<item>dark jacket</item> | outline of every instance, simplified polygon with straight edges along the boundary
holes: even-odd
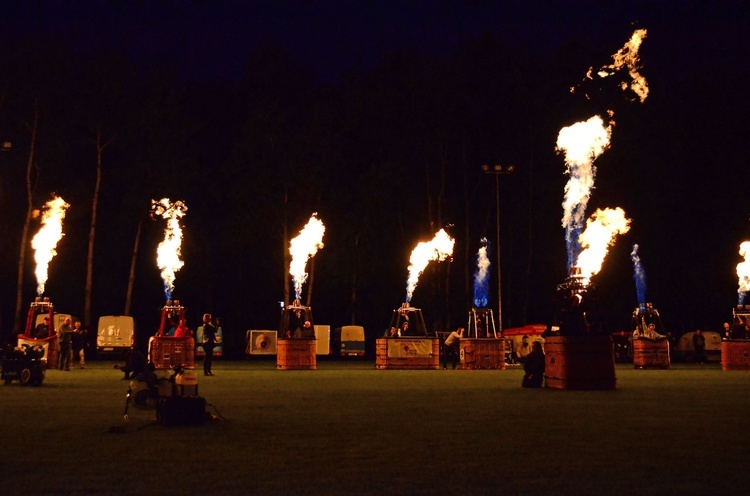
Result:
[[[535,348],[524,358],[524,377],[522,383],[522,387],[541,387],[545,370],[545,354],[540,350]]]

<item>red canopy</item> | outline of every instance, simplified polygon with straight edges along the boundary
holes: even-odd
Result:
[[[502,333],[504,337],[523,335],[527,335],[529,336],[536,335],[540,335],[544,333],[547,328],[547,324],[532,324],[521,327],[513,328],[508,328],[504,329]]]

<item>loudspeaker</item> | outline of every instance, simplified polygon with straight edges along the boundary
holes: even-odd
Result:
[[[248,341],[247,354],[277,354],[277,331],[261,330],[250,330],[247,337]]]
[[[205,399],[201,397],[186,397],[174,396],[170,397],[159,398],[157,405],[157,421],[163,425],[174,426],[193,426],[202,425],[205,421],[207,416]]]

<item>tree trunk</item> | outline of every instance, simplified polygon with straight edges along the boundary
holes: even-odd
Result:
[[[88,239],[88,246],[87,267],[85,291],[84,316],[83,322],[85,326],[91,325],[91,305],[93,274],[93,265],[95,236],[98,202],[101,180],[102,156],[104,148],[108,145],[101,143],[101,132],[97,129],[96,136],[96,149],[97,153],[96,160],[96,179],[92,203],[92,211],[90,229]]]
[[[38,107],[35,102],[33,125],[31,129],[31,137],[27,167],[26,179],[27,201],[27,210],[22,232],[22,236],[20,246],[18,269],[16,307],[13,330],[15,336],[20,333],[21,319],[25,257],[27,248],[28,236],[31,221],[33,213],[33,192],[31,174],[34,162],[36,141],[39,117]]]
[[[284,185],[283,212],[282,240],[283,248],[283,259],[284,267],[283,271],[284,277],[284,303],[285,305],[290,303],[290,278],[289,269],[291,261],[291,255],[289,252],[289,242],[287,210],[288,200],[288,190],[286,185]]]
[[[133,291],[137,258],[142,228],[146,217],[142,216],[138,225],[131,258],[131,263],[125,301],[125,305],[123,315],[129,316],[131,312],[132,296]]]
[[[470,258],[471,251],[470,230],[470,201],[468,185],[468,175],[464,172],[464,222],[465,226],[464,243],[464,255],[463,259],[464,275],[464,282],[465,308],[472,308],[474,300]],[[464,162],[464,170],[466,170],[466,165]]]
[[[351,286],[351,320],[350,325],[356,325],[357,303],[357,287],[358,265],[359,236],[359,234],[356,234],[354,241],[355,248],[354,257]]]
[[[524,292],[523,312],[522,315],[524,324],[528,323],[528,311],[530,296],[530,283],[532,275],[532,269],[534,254],[533,250],[534,234],[534,179],[534,153],[532,148],[530,153],[529,166],[529,173],[528,209],[527,218],[529,219],[527,223],[527,233],[528,251],[526,267],[526,278]]]

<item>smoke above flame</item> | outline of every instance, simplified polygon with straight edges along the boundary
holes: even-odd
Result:
[[[623,69],[626,69],[630,78],[630,82],[624,80],[619,83],[620,88],[624,91],[631,89],[637,96],[642,104],[649,94],[649,89],[645,77],[639,73],[640,65],[640,56],[639,52],[641,45],[647,34],[647,29],[637,29],[631,36],[628,42],[614,54],[612,56],[613,64],[603,66],[596,71],[596,75],[601,78],[605,78],[613,75]],[[592,66],[588,72],[585,79],[594,80],[594,70]],[[571,91],[575,92],[575,87]]]
[[[487,256],[487,246],[488,242],[486,238],[482,238],[480,241],[480,247],[477,253],[477,268],[474,277],[474,305],[479,308],[486,307],[488,303],[489,285],[489,270],[490,262]]]
[[[171,300],[176,274],[184,265],[181,258],[182,229],[180,225],[180,219],[186,214],[187,206],[181,201],[172,202],[166,198],[157,201],[152,199],[151,215],[161,217],[167,221],[163,240],[157,247],[157,265],[161,272],[166,300]]]
[[[443,229],[437,232],[432,240],[428,242],[420,242],[413,250],[410,257],[410,264],[408,268],[409,273],[407,281],[406,303],[410,302],[420,276],[430,261],[442,261],[452,255],[455,242]]]
[[[646,278],[645,271],[641,263],[640,257],[638,254],[639,244],[634,244],[630,255],[634,268],[634,281],[635,279],[637,297],[639,305],[645,305],[646,301]]]
[[[594,164],[595,159],[603,153],[609,146],[611,134],[611,126],[605,126],[601,117],[594,116],[586,120],[561,129],[558,135],[556,150],[564,153],[566,168],[569,179],[565,187],[562,224],[565,230],[566,243],[568,254],[568,270],[572,266],[577,257],[580,250],[578,238],[583,227],[587,205],[593,188],[596,171]]]
[[[69,204],[65,202],[62,198],[53,195],[53,199],[47,202],[43,208],[41,222],[41,228],[32,240],[31,244],[35,252],[34,256],[36,264],[35,274],[37,281],[37,293],[40,297],[44,292],[48,276],[48,270],[49,264],[56,254],[56,248],[57,244],[63,236],[62,225]]]
[[[324,224],[316,217],[317,213],[314,213],[309,220],[298,236],[293,239],[290,244],[290,253],[292,257],[289,272],[292,277],[295,293],[295,299],[300,301],[301,295],[302,285],[306,282],[308,275],[306,271],[306,265],[308,260],[313,256],[324,246],[322,241],[325,230]]]
[[[580,236],[580,242],[583,249],[577,259],[576,267],[580,268],[581,275],[589,279],[600,271],[602,264],[610,246],[614,243],[615,235],[628,233],[630,220],[626,218],[625,213],[620,207],[615,208],[597,209],[588,221],[585,231]]]
[[[744,304],[744,300],[747,293],[750,292],[750,241],[745,241],[740,244],[739,253],[744,259],[744,261],[738,264],[736,268],[739,281],[739,287],[738,291],[739,299],[738,304]]]

